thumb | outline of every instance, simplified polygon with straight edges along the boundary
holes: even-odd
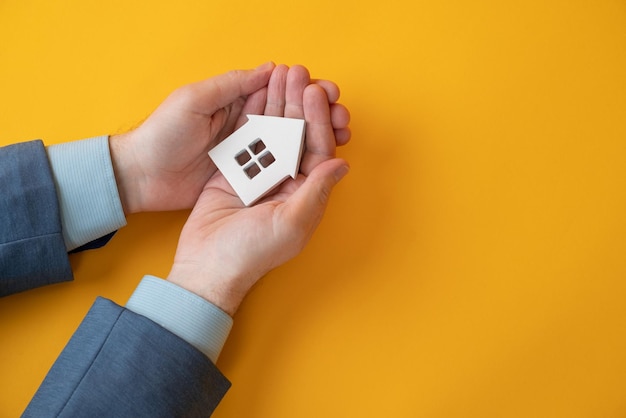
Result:
[[[319,164],[309,175],[305,181],[293,195],[288,199],[285,205],[284,219],[288,225],[298,231],[305,232],[305,240],[310,237],[321,220],[327,205],[331,192],[334,187],[349,171],[349,164],[344,160],[336,158]]]
[[[219,109],[228,105],[240,97],[249,95],[262,88],[267,85],[272,72],[275,65],[271,61],[251,70],[235,70],[201,81],[191,84],[187,86],[191,92],[192,102],[190,104],[195,111],[206,114],[211,114]]]

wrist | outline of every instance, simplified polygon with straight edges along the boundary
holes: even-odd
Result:
[[[134,154],[130,145],[130,132],[124,134],[109,136],[109,143],[111,158],[118,191],[123,209],[126,215],[134,213],[141,212],[141,196],[139,182],[139,176],[137,172],[137,165],[133,162],[135,161]]]
[[[226,278],[223,272],[210,272],[197,266],[182,264],[174,264],[167,278],[168,281],[197,295],[216,306],[232,317],[236,312],[251,287],[246,284],[257,280],[250,280],[238,278]]]

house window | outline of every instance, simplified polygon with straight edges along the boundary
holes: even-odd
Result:
[[[244,173],[251,179],[260,174],[262,170],[268,167],[276,161],[275,158],[267,148],[261,138],[257,138],[249,144],[247,148],[242,150],[235,155],[235,159],[239,165],[243,168]]]

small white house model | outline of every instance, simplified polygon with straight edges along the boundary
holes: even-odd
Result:
[[[219,144],[209,151],[209,156],[241,199],[246,206],[250,206],[283,181],[289,177],[296,178],[298,171],[304,143],[305,125],[305,120],[270,116],[248,115],[248,122],[230,135]]]

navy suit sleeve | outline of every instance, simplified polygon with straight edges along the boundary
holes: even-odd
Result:
[[[3,195],[0,199],[0,296],[6,295],[49,284],[72,280],[73,277],[64,242],[56,191],[45,149],[41,140],[0,147],[0,191]]]
[[[38,140],[7,146],[0,149],[0,297],[45,285],[72,280],[73,276],[62,233],[62,226],[57,194],[47,154],[42,141]],[[72,251],[72,253],[102,247],[112,238],[113,232]]]
[[[205,417],[210,415],[230,385],[208,358],[191,346],[146,318],[121,307],[108,300],[99,297],[52,368],[25,412],[23,417],[117,417],[124,416],[143,417]]]

